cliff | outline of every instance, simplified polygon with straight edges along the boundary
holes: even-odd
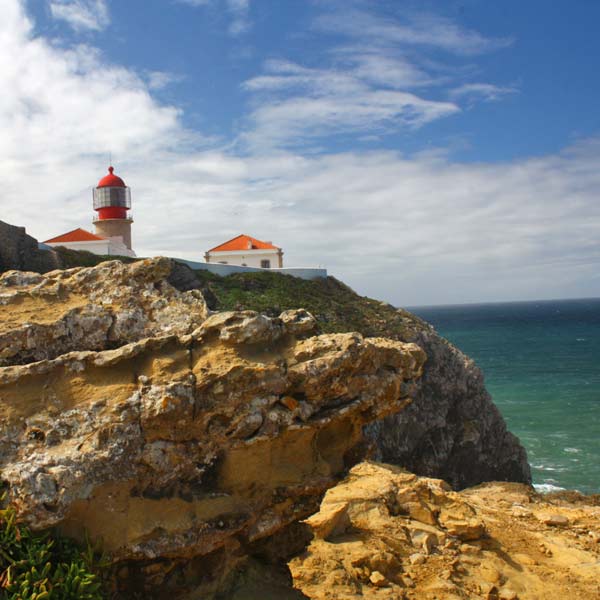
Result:
[[[392,461],[426,475],[446,478],[456,489],[491,479],[530,481],[524,449],[508,431],[485,389],[480,371],[427,324],[407,312],[358,295],[333,278],[311,282],[269,273],[215,277],[160,258],[126,263],[93,258],[100,265],[39,273],[7,270],[0,278],[0,471],[8,498],[22,519],[38,530],[51,527],[82,541],[85,532],[102,541],[111,559],[111,584],[114,597],[175,598],[248,597],[303,598],[292,586],[284,559],[301,552],[310,539],[310,528],[300,522],[318,510],[321,498],[354,465],[369,456]]]
[[[474,362],[436,333],[432,326],[406,311],[376,300],[359,296],[344,284],[331,277],[317,281],[305,281],[273,274],[238,274],[224,278],[198,271],[197,276],[202,283],[202,290],[210,307],[219,310],[237,308],[269,312],[303,307],[314,314],[322,330],[329,332],[357,331],[366,336],[381,337],[418,344],[425,352],[428,359],[413,402],[407,409],[372,425],[366,432],[377,448],[375,457],[386,462],[401,465],[418,474],[444,479],[457,489],[492,480],[501,480],[530,483],[531,477],[525,451],[517,439],[507,429],[503,419],[485,388],[483,374]]]
[[[373,425],[366,432],[377,447],[377,459],[402,465],[416,473],[444,479],[457,489],[493,479],[524,482],[530,482],[531,476],[525,452],[517,439],[506,429],[506,425],[486,390],[482,373],[470,359],[438,335],[431,326],[403,309],[397,309],[388,304],[360,296],[332,277],[322,280],[308,281],[272,273],[238,274],[223,278],[203,271],[194,273],[182,266],[172,265],[168,280],[178,291],[201,290],[211,310],[254,310],[274,317],[284,310],[305,309],[315,315],[320,330],[327,333],[358,332],[367,337],[385,337],[400,341],[417,343],[429,357],[416,399],[409,409]],[[0,245],[0,251],[11,254],[13,268],[47,271],[50,264],[39,265],[39,253],[34,239],[23,235],[25,230],[0,223],[12,232]],[[64,267],[97,265],[106,259],[89,253],[57,249],[52,260]],[[73,347],[80,349],[102,349],[114,342],[107,331],[102,344],[93,335],[88,339],[85,327]],[[46,358],[44,333],[35,340],[28,329],[30,354]],[[0,366],[2,362],[2,335],[0,331]],[[14,342],[5,337],[5,348]],[[92,300],[92,312],[96,309]]]
[[[203,298],[196,290],[180,292],[168,283],[172,262],[156,258],[127,266],[114,260],[95,267],[39,274],[8,272],[0,277],[4,365],[0,370],[0,466],[8,497],[21,519],[35,528],[57,527],[62,532],[83,541],[85,530],[94,540],[101,537],[115,567],[114,588],[128,597],[137,590],[160,598],[199,584],[193,565],[205,564],[202,597],[219,589],[223,580],[254,547],[316,511],[321,495],[366,453],[363,426],[407,405],[414,396],[426,356],[417,345],[380,338],[365,338],[359,333],[314,335],[317,324],[307,311],[285,311],[275,319],[251,311],[223,312],[207,316]]]

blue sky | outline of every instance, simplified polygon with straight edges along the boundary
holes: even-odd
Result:
[[[0,100],[0,175],[5,183],[0,218],[23,225],[41,240],[77,226],[90,227],[90,189],[103,174],[110,151],[117,170],[132,188],[135,215],[134,242],[139,255],[166,254],[199,259],[207,248],[242,232],[283,245],[287,265],[321,264],[359,291],[400,305],[587,296],[599,296],[600,80],[598,75],[600,3],[589,0],[556,2],[292,0],[3,0],[5,18],[0,27],[0,84],[6,92]]]

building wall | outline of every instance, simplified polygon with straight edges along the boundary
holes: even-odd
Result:
[[[227,276],[236,273],[259,272],[264,272],[264,269],[253,267],[246,267],[234,265],[225,265],[217,263],[211,263],[191,261],[183,259],[174,258],[176,261],[187,265],[194,270],[204,270],[222,276]],[[308,280],[328,277],[328,273],[326,269],[318,268],[304,268],[300,267],[296,268],[292,267],[290,268],[278,268],[270,269],[272,272],[296,277]]]
[[[273,250],[244,250],[246,251],[222,252],[207,252],[205,257],[208,263],[225,263],[229,265],[246,266],[250,267],[261,268],[261,260],[270,260],[270,268],[279,268],[283,267],[282,251]]]
[[[108,239],[106,240],[75,242],[62,242],[45,244],[48,246],[55,247],[62,246],[73,250],[86,251],[99,255],[122,256],[135,256],[135,254],[130,250],[119,240]]]

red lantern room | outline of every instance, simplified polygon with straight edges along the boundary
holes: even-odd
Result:
[[[114,174],[114,169],[111,165],[108,170],[109,174],[104,177],[99,181],[97,186],[93,191],[93,209],[98,212],[97,220],[114,219],[128,219],[127,211],[131,208],[131,200],[130,189],[127,187],[122,179]]]

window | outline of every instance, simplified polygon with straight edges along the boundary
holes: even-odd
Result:
[[[93,207],[95,210],[106,207],[118,207],[131,208],[131,203],[130,188],[118,188],[110,187],[108,188],[97,188],[93,190]]]
[[[266,259],[267,260],[261,260],[261,268],[269,268],[271,267],[270,260]]]

